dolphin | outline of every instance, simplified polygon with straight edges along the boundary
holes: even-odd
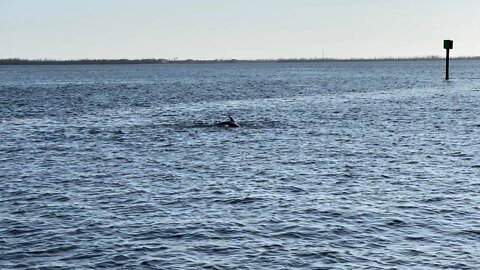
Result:
[[[229,119],[230,120],[222,122],[215,124],[215,126],[222,127],[240,127],[236,121],[230,116],[229,117],[228,115]]]

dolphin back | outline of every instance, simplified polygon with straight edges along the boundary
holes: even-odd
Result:
[[[229,117],[229,121],[226,121],[215,124],[215,126],[224,127],[240,127],[233,118],[234,117],[228,116]]]

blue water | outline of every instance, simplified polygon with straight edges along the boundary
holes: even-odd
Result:
[[[425,61],[296,63],[46,66],[0,66],[0,269],[426,269],[477,269],[480,264],[480,61],[451,61],[451,82],[443,81],[443,61]],[[238,128],[215,127],[214,123],[227,120],[227,115],[232,115],[242,127]]]

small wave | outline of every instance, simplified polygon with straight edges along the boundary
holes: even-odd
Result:
[[[405,226],[408,224],[404,221],[399,219],[393,219],[386,222],[386,224],[387,226],[392,227],[400,227]]]
[[[432,197],[430,197],[428,198],[422,199],[422,202],[426,203],[430,203],[441,202],[447,199],[446,197],[436,196]]]
[[[27,148],[18,146],[13,146],[9,147],[4,147],[0,148],[0,151],[3,152],[7,153],[8,154],[12,153],[21,152],[27,150]]]
[[[196,251],[205,253],[210,254],[210,253],[227,255],[232,254],[236,254],[240,249],[241,251],[241,247],[235,246],[223,246],[207,244],[208,245],[200,245],[193,248]]]
[[[60,253],[68,253],[78,248],[78,246],[76,245],[70,244],[72,245],[63,245],[55,247],[44,249],[27,251],[26,253],[30,256],[34,256],[32,257],[39,256],[51,256]]]
[[[480,229],[469,229],[467,230],[463,230],[458,234],[463,235],[467,235],[480,239]]]
[[[164,260],[160,259],[148,259],[150,260],[145,260],[140,263],[141,266],[143,267],[147,267],[150,269],[160,269],[166,266],[166,264]]]
[[[270,235],[271,237],[283,239],[305,239],[303,240],[309,239],[313,237],[313,235],[300,232],[293,231],[290,231],[286,232],[274,233]]]
[[[308,193],[308,191],[302,188],[290,185],[288,186],[286,186],[282,187],[282,190],[289,191],[293,193]]]
[[[87,250],[77,250],[75,254],[62,258],[61,260],[65,261],[82,260],[90,260],[94,258],[100,257],[103,255],[100,253]]]
[[[255,203],[255,202],[263,200],[262,198],[252,197],[244,197],[242,198],[236,198],[217,200],[215,201],[229,204],[248,204]]]
[[[336,259],[341,258],[341,254],[337,251],[333,250],[321,250],[319,251],[300,251],[294,252],[294,255],[299,257],[313,259],[322,259],[326,257],[333,258],[331,259]]]

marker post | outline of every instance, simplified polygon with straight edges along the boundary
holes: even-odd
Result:
[[[449,80],[449,53],[450,49],[453,49],[453,40],[444,40],[444,49],[446,49],[446,71],[445,80]]]

